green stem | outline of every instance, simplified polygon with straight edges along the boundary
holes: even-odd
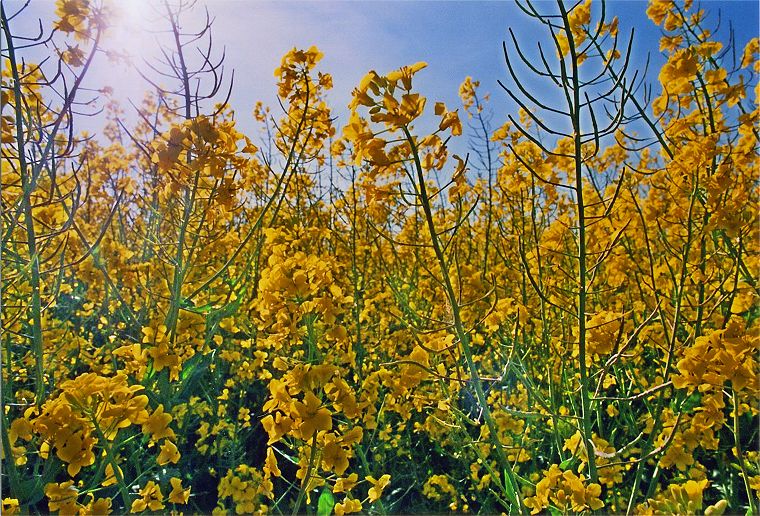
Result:
[[[129,492],[126,485],[121,471],[119,468],[113,453],[113,450],[104,434],[99,426],[96,417],[91,416],[91,420],[106,453],[107,459],[111,465],[118,485],[120,494],[123,500],[125,512],[130,509],[130,501]]]
[[[492,417],[479,375],[477,367],[474,362],[468,334],[464,328],[461,317],[458,300],[449,276],[447,262],[440,244],[434,221],[428,193],[416,143],[407,126],[401,127],[411,148],[416,170],[420,202],[422,206],[431,240],[432,246],[441,270],[444,288],[451,308],[455,331],[460,342],[473,385],[480,405],[483,411],[483,416],[489,430],[489,436],[501,468],[505,471],[509,481],[514,488],[515,500],[520,511],[525,511],[524,506],[513,468],[504,453],[501,443],[498,438],[498,429]]]
[[[34,188],[33,176],[29,178],[25,152],[25,139],[23,125],[22,99],[21,83],[15,56],[15,50],[4,9],[2,11],[2,22],[8,46],[8,54],[13,82],[16,138],[22,191],[22,207],[26,229],[27,244],[31,274],[30,280],[31,294],[31,313],[32,331],[31,335],[32,349],[35,361],[35,384],[36,404],[40,407],[45,396],[45,389],[43,365],[43,341],[41,319],[40,268],[38,249],[32,210],[31,195]]]
[[[572,121],[574,144],[574,162],[576,205],[578,220],[578,307],[577,311],[578,325],[578,340],[582,428],[582,434],[588,462],[590,482],[595,483],[599,482],[596,468],[595,451],[592,441],[592,418],[589,391],[589,377],[586,362],[586,306],[587,302],[586,231],[585,208],[583,192],[584,187],[582,166],[583,162],[581,131],[581,107],[578,58],[567,12],[562,1],[557,1],[563,19],[568,40],[568,44],[572,69],[571,78],[572,99],[567,102]]]
[[[743,453],[741,448],[740,431],[739,411],[740,405],[736,391],[733,391],[732,395],[733,403],[733,429],[735,445],[735,452],[737,457],[749,503],[751,514],[756,515],[758,514],[754,498],[752,489],[750,486],[747,470],[744,461]]]
[[[317,453],[317,434],[315,430],[312,440],[308,468],[297,499],[292,512],[293,516],[297,515],[304,498],[308,490]]]
[[[359,457],[366,476],[367,475],[371,475],[373,472],[371,467],[368,461],[365,453],[361,444],[358,444],[356,448],[357,454]],[[379,499],[374,502],[374,505],[378,508],[381,515],[386,515],[387,512],[381,500]]]

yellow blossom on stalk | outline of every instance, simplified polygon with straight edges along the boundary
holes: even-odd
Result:
[[[369,488],[368,493],[369,501],[372,503],[378,500],[382,495],[383,490],[390,484],[391,474],[384,474],[378,479],[376,479],[372,476],[367,476],[365,479],[373,485]]]
[[[656,24],[659,25],[662,23],[669,11],[674,5],[673,0],[650,0],[646,13],[649,18]]]
[[[323,54],[316,46],[312,46],[307,50],[294,48],[282,57],[280,68],[275,69],[274,75],[279,78],[278,91],[280,98],[288,98],[292,101],[305,93],[299,83],[299,81],[309,70],[313,69],[322,58]]]
[[[112,500],[110,497],[104,498],[96,498],[90,493],[91,501],[80,509],[80,516],[89,515],[104,515],[112,513]]]
[[[282,412],[278,411],[271,415],[272,414],[265,416],[262,420],[262,425],[269,435],[268,446],[278,441],[292,429],[294,422],[290,417],[285,415]]]
[[[670,446],[660,460],[660,465],[665,468],[669,468],[675,465],[679,471],[684,471],[695,462],[693,455],[681,445],[675,443]]]
[[[40,435],[44,439],[40,447],[40,453],[45,457],[51,449],[55,449],[56,454],[67,466],[67,472],[73,477],[79,474],[82,469],[95,463],[94,449],[102,437],[110,441],[114,440],[119,430],[146,420],[148,398],[144,395],[134,395],[144,387],[127,385],[127,375],[101,376],[95,373],[85,373],[73,379],[61,382],[59,394],[45,402],[36,416],[32,417],[32,412],[28,413],[32,433]],[[27,424],[18,423],[14,432],[22,437],[29,437]]]
[[[568,14],[568,23],[575,47],[580,46],[585,40],[587,36],[586,28],[589,24],[591,19],[591,0],[587,0],[584,2],[576,5]],[[559,45],[559,54],[561,58],[567,56],[570,50],[568,36],[563,26],[563,30],[556,34],[557,41]],[[579,54],[578,59],[580,64],[586,57]]]
[[[568,17],[570,28],[576,41],[576,45],[582,43],[585,38],[585,34],[584,27],[590,23],[591,19],[591,0],[587,0],[583,3],[578,5],[569,13]]]
[[[148,350],[148,354],[153,358],[153,366],[157,372],[161,371],[165,368],[175,368],[179,363],[179,358],[177,355],[170,351],[168,343],[162,343],[153,347]],[[176,375],[173,375],[173,379],[176,379]]]
[[[475,81],[468,75],[459,86],[459,95],[466,112],[471,119],[473,115],[471,111],[476,101],[476,90],[480,85],[480,81]],[[477,108],[478,113],[482,112],[482,106],[478,105]]]
[[[176,446],[173,442],[166,438],[161,446],[160,453],[156,460],[159,465],[164,465],[170,462],[176,464],[180,458],[180,454]]]
[[[342,411],[345,416],[349,418],[356,418],[361,413],[355,395],[352,391],[351,388],[345,380],[336,376],[330,383],[325,386],[325,392],[329,398],[333,401],[333,405],[336,410]],[[354,431],[361,431],[361,427],[356,427],[359,429]],[[346,437],[344,435],[344,443]]]
[[[442,119],[439,125],[439,130],[443,131],[447,129],[451,128],[451,133],[454,137],[462,134],[462,127],[457,110],[453,111],[448,111],[444,103],[442,102],[436,102],[434,110],[435,114],[442,117]]]
[[[165,507],[162,493],[159,485],[158,485],[152,480],[146,483],[139,493],[140,498],[134,500],[131,506],[130,512],[135,513],[142,512],[148,509],[154,512],[161,510]]]
[[[88,466],[94,464],[95,458],[93,451],[93,447],[97,440],[92,435],[85,435],[80,432],[68,434],[57,450],[57,456],[63,461],[68,463],[67,470],[70,476],[73,477],[77,475],[82,467]]]
[[[237,514],[248,514],[253,513],[260,509],[260,502],[262,497],[273,498],[272,483],[268,476],[264,475],[258,470],[242,463],[233,470],[228,470],[227,474],[219,480],[218,491],[220,499],[231,498]]]
[[[117,478],[113,467],[110,462],[106,465],[105,472],[105,477],[100,486],[106,487],[110,485],[113,485],[117,483]],[[123,475],[121,468],[117,466],[118,473]]]
[[[337,493],[348,492],[354,488],[358,482],[358,476],[356,473],[352,473],[346,477],[342,477],[337,479],[333,487],[333,493]]]
[[[388,128],[395,129],[408,124],[422,114],[426,102],[426,98],[416,93],[411,93],[413,75],[428,65],[423,62],[419,62],[412,65],[403,67],[384,76],[380,76],[374,71],[369,72],[362,80],[358,88],[354,90],[352,100],[349,106],[353,115],[359,106],[374,107],[370,111],[370,119],[374,122],[383,122]],[[400,99],[395,96],[395,89],[399,80],[405,93],[401,94]],[[348,132],[343,135],[351,141],[354,133]]]
[[[386,76],[387,80],[395,84],[401,79],[403,89],[410,91],[412,86],[411,82],[413,75],[428,66],[426,62],[418,62],[408,66],[404,66],[397,70],[391,72]]]
[[[423,494],[427,497],[436,500],[440,500],[447,498],[456,501],[458,493],[446,475],[432,475],[425,483],[423,487]]]
[[[659,80],[665,90],[670,94],[681,94],[690,91],[690,81],[696,78],[696,75],[699,70],[699,62],[691,49],[682,49],[676,51],[669,57],[668,61],[661,69],[659,75]]]
[[[760,54],[760,38],[756,37],[750,40],[746,45],[744,49],[741,64],[741,68],[747,68],[758,61],[758,54]]]
[[[85,59],[85,55],[81,48],[75,45],[76,46],[68,46],[67,50],[62,53],[62,57],[65,62],[70,65],[74,67],[80,67],[84,65]]]
[[[172,439],[176,438],[173,430],[168,425],[172,420],[172,416],[169,414],[164,412],[163,403],[158,406],[142,425],[142,430],[144,434],[150,435],[152,440],[155,442],[163,438],[167,438]]]
[[[674,36],[665,36],[661,37],[659,48],[661,52],[665,50],[672,53],[676,51],[680,46],[683,42],[683,36],[679,35]]]
[[[375,102],[367,93],[368,89],[372,83],[378,76],[375,71],[370,71],[361,80],[358,88],[354,89],[352,93],[352,99],[348,106],[352,111],[357,107],[361,105],[363,106],[370,107],[374,106]]]
[[[579,476],[569,470],[562,472],[558,465],[554,464],[544,474],[544,478],[536,484],[535,496],[525,499],[525,505],[531,509],[531,514],[535,514],[552,505],[563,511],[582,512],[589,509],[595,511],[601,509],[604,505],[600,498],[601,492],[601,485],[593,483],[586,483],[585,477]]]
[[[267,454],[264,467],[264,472],[272,475],[276,477],[281,477],[281,472],[278,466],[276,457],[272,447],[268,445],[267,450]]]
[[[334,510],[336,516],[342,516],[345,514],[360,512],[362,509],[362,505],[360,500],[356,499],[352,499],[346,498],[344,501],[335,505]]]
[[[268,411],[277,409],[281,407],[288,407],[292,401],[292,399],[288,391],[288,383],[274,377],[269,383],[268,387],[271,394],[270,399],[265,403],[263,410]]]
[[[20,512],[19,500],[15,498],[2,498],[2,514],[12,515],[19,514]]]
[[[613,312],[601,311],[590,318],[587,322],[587,326],[589,333],[587,340],[587,353],[590,355],[602,355],[611,353],[617,343],[618,345],[621,338],[620,331],[622,326],[621,315]]]
[[[304,396],[303,402],[299,401],[293,401],[291,407],[291,411],[300,421],[300,425],[297,427],[300,434],[303,439],[310,439],[317,431],[322,430],[326,431],[332,429],[332,417],[330,411],[322,405],[320,401],[313,392],[309,391]]]
[[[699,481],[689,480],[682,484],[672,484],[655,498],[648,500],[647,505],[656,511],[662,513],[685,514],[693,514],[702,512],[703,508],[703,493],[709,484],[708,480],[704,479]],[[720,506],[705,509],[705,514],[721,514]]]
[[[45,486],[45,494],[48,499],[48,507],[49,511],[58,511],[64,513],[74,514],[76,512],[77,504],[78,491],[74,486],[73,480],[61,483],[50,483]]]
[[[67,33],[73,33],[78,39],[86,39],[90,33],[90,29],[88,19],[91,14],[91,6],[89,0],[58,0],[56,3],[56,15],[60,18],[56,24],[56,28],[61,31]]]
[[[336,474],[341,475],[345,472],[349,465],[348,455],[335,434],[329,433],[325,435],[322,453],[322,466],[325,471],[335,471]]]
[[[673,375],[673,383],[676,388],[692,391],[696,389],[703,392],[721,388],[726,380],[730,381],[733,388],[738,391],[748,388],[751,392],[756,393],[760,390],[757,379],[757,351],[760,346],[760,337],[746,332],[735,319],[726,329],[713,331],[696,339],[693,345],[684,351],[684,357],[676,363],[679,374]]]
[[[188,502],[190,494],[190,488],[184,489],[182,485],[181,479],[174,477],[170,478],[170,482],[172,489],[168,497],[168,501],[172,503],[179,504],[185,504]]]

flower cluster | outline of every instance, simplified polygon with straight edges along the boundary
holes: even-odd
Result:
[[[647,13],[663,31],[659,46],[665,57],[652,103],[628,81],[616,43],[619,21],[604,19],[599,3],[584,1],[535,14],[560,56],[541,50],[550,81],[570,107],[532,110],[529,101],[541,88],[503,83],[513,97],[528,99],[508,120],[498,120],[480,81],[467,76],[459,88],[460,105],[435,101],[419,89],[426,62],[365,75],[351,94],[349,119],[339,128],[328,101],[333,77],[321,71],[322,53],[315,47],[288,50],[274,74],[282,115],[258,102],[253,113],[257,134],[243,134],[229,105],[204,113],[204,104],[165,92],[147,96],[132,127],[112,104],[102,136],[95,138],[53,128],[77,116],[48,106],[52,91],[41,68],[23,59],[2,71],[2,256],[3,474],[2,513],[82,514],[183,512],[221,514],[446,512],[708,514],[757,511],[760,488],[758,347],[758,180],[758,38],[749,42],[732,70],[724,66],[727,47],[704,28],[708,16],[687,1],[651,0]],[[55,27],[77,45],[57,45],[62,71],[85,75],[106,15],[96,1],[60,0]],[[604,130],[604,111],[622,110]],[[452,154],[469,143],[469,157]]]

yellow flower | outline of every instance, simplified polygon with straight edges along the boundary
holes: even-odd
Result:
[[[591,20],[591,0],[587,0],[582,4],[578,4],[568,15],[568,23],[576,46],[580,45],[586,38],[585,26],[588,26]]]
[[[291,430],[294,422],[291,418],[282,414],[282,413],[278,411],[271,415],[265,416],[262,420],[262,425],[267,432],[269,436],[267,444],[270,445],[278,441]]]
[[[45,486],[45,494],[48,499],[48,507],[50,512],[57,511],[71,513],[75,512],[77,503],[78,490],[73,485],[73,480],[61,483],[50,483]]]
[[[106,487],[117,483],[117,479],[112,465],[110,463],[106,465],[105,472],[105,478],[101,484],[102,487]],[[120,474],[123,474],[121,469],[118,465],[117,469]]]
[[[756,493],[760,494],[760,475],[755,475],[751,477],[750,476],[750,481],[749,485]]]
[[[358,512],[362,510],[362,505],[360,501],[356,499],[350,499],[346,498],[343,502],[335,505],[334,510],[336,516],[342,516],[346,514]]]
[[[62,59],[68,64],[74,67],[79,67],[83,66],[86,58],[84,53],[80,47],[76,45],[72,46],[67,45],[67,50],[62,53]]]
[[[757,56],[760,51],[760,38],[755,37],[749,41],[745,47],[741,63],[741,68],[748,68],[751,64],[757,60]]]
[[[299,429],[302,438],[306,440],[312,437],[316,431],[322,430],[326,431],[332,429],[332,419],[330,411],[323,407],[319,399],[315,396],[313,392],[309,391],[305,394],[303,402],[293,401],[291,411],[302,421]]]
[[[658,25],[662,23],[666,16],[674,5],[673,0],[651,0],[646,12],[649,18]]]
[[[458,136],[462,134],[462,124],[458,114],[458,110],[457,110],[446,113],[443,118],[439,125],[439,130],[445,130],[451,127],[451,134],[454,136]]]
[[[265,464],[263,468],[264,472],[272,475],[276,477],[281,477],[281,472],[278,467],[277,460],[272,447],[271,446],[267,448],[267,455],[265,460]]]
[[[659,81],[667,91],[672,94],[679,94],[687,92],[690,87],[690,81],[696,78],[696,75],[699,70],[699,64],[695,55],[690,49],[681,49],[673,53],[666,64],[662,67],[659,73]]]
[[[341,445],[334,434],[327,434],[325,437],[325,442],[322,454],[323,468],[328,471],[330,470],[335,471],[336,474],[341,475],[345,472],[349,465],[348,457],[346,452]]]
[[[333,488],[333,493],[337,493],[348,492],[358,483],[358,475],[355,473],[351,473],[348,477],[342,478],[337,479]]]
[[[164,342],[154,347],[152,347],[148,350],[148,354],[153,358],[153,364],[154,368],[157,372],[162,370],[167,367],[171,368],[176,367],[179,363],[179,357],[170,351],[168,344]]]
[[[427,63],[423,62],[418,62],[412,65],[402,67],[398,70],[390,72],[386,77],[390,82],[394,83],[394,84],[401,80],[403,88],[408,91],[411,90],[411,86],[412,76],[423,68],[427,67]]]
[[[173,442],[166,438],[161,447],[160,453],[157,459],[157,463],[162,466],[170,462],[176,464],[179,460],[181,456],[176,446]]]
[[[143,434],[150,434],[153,441],[157,441],[163,438],[175,439],[176,435],[172,429],[168,427],[173,418],[170,414],[164,412],[162,403],[161,403],[143,424],[142,428]]]
[[[374,502],[380,498],[384,489],[390,482],[391,475],[385,474],[376,480],[373,476],[367,476],[365,479],[374,485],[368,491],[369,501]]]
[[[601,485],[594,483],[588,485],[585,489],[585,493],[583,499],[583,503],[585,507],[590,507],[594,512],[604,507],[604,502],[602,502],[600,498],[601,492]]]
[[[163,495],[159,486],[153,481],[149,481],[140,492],[140,498],[133,501],[131,508],[132,513],[142,512],[148,509],[155,512],[164,508],[163,499]]]
[[[683,446],[680,446],[674,443],[674,445],[670,446],[664,456],[661,458],[660,463],[663,467],[668,468],[674,465],[681,471],[685,471],[688,467],[694,463],[694,459],[691,453],[684,450]]]
[[[469,116],[472,117],[471,109],[476,101],[476,90],[480,85],[479,81],[473,81],[472,77],[467,76],[460,85],[459,90],[459,95],[463,105]],[[435,112],[439,115],[441,113]],[[479,108],[478,112],[480,112]]]
[[[396,118],[397,122],[397,125],[401,125],[410,122],[421,115],[424,109],[426,102],[426,98],[416,93],[411,93],[402,95],[402,101],[399,107],[400,115]]]
[[[92,497],[88,504],[80,509],[80,516],[91,515],[105,515],[111,513],[112,502],[112,498],[100,498],[96,499],[93,495],[89,495]]]
[[[660,45],[659,47],[660,51],[666,50],[669,52],[675,52],[678,48],[683,42],[683,36],[679,35],[674,36],[663,36],[660,40]]]
[[[79,431],[68,436],[63,444],[58,446],[57,455],[60,459],[68,464],[67,471],[71,477],[76,476],[82,468],[91,465],[95,462],[95,457],[92,449],[97,440],[93,437],[89,435],[85,436]]]
[[[168,498],[169,502],[177,504],[186,504],[189,498],[190,494],[190,488],[183,489],[181,483],[181,479],[175,477],[171,477],[170,481],[172,488]]]
[[[8,438],[13,444],[19,437],[27,441],[31,440],[33,436],[32,433],[33,429],[31,423],[25,418],[20,418],[13,421],[10,427]]]
[[[423,486],[423,495],[434,500],[443,500],[448,496],[452,501],[456,501],[457,497],[457,492],[455,487],[451,483],[446,475],[432,475],[425,483]]]
[[[9,515],[19,514],[20,508],[18,499],[14,498],[4,498],[2,501],[2,513]]]

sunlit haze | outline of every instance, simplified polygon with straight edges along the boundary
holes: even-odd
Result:
[[[346,118],[350,93],[367,71],[374,69],[382,73],[421,60],[428,61],[429,67],[415,79],[422,93],[458,106],[458,86],[467,75],[481,81],[483,91],[492,93],[491,109],[497,119],[514,108],[496,82],[507,77],[501,46],[511,27],[529,50],[534,44],[530,42],[540,30],[510,1],[276,1],[216,0],[198,3],[180,18],[181,29],[187,33],[199,31],[206,19],[206,8],[212,21],[213,57],[225,52],[225,74],[228,79],[234,67],[235,81],[231,98],[241,129],[252,129],[251,110],[259,99],[271,107],[277,107],[274,71],[284,53],[294,47],[307,48],[314,44],[325,53],[320,69],[333,74],[334,88],[328,95],[340,125]],[[113,88],[115,97],[128,107],[127,98],[137,103],[149,87],[136,71],[135,66],[158,83],[161,79],[147,64],[157,65],[161,44],[170,49],[173,44],[162,1],[128,0],[109,4],[114,11],[113,26],[104,43],[105,48],[131,57],[132,66],[100,56],[93,65],[89,78],[93,84],[107,84]],[[635,26],[634,64],[642,68],[649,51],[654,70],[662,63],[657,47],[660,31],[645,15],[646,2],[633,0],[608,2],[610,16],[619,15],[621,34],[627,34]],[[722,12],[719,36],[725,39],[732,28],[739,49],[757,32],[758,2],[751,1],[704,2],[705,9]],[[19,34],[36,31],[36,18],[50,22],[56,5],[48,0],[34,0],[15,30]],[[101,120],[82,120],[81,128],[98,128]],[[12,0],[5,2],[10,9],[22,3]],[[537,2],[538,6],[550,7],[553,3]],[[656,76],[646,78],[656,82]]]

